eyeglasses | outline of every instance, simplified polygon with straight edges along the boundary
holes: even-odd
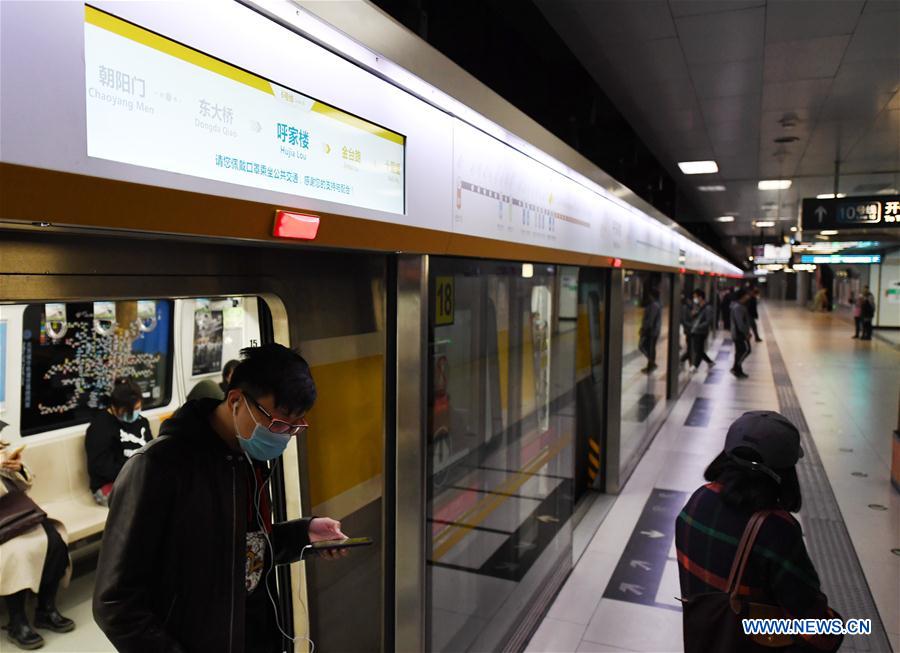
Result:
[[[269,424],[265,427],[273,433],[280,434],[287,434],[293,436],[305,432],[309,426],[304,418],[300,424],[294,424],[275,418],[262,406],[255,399],[245,392],[244,396],[250,400],[254,405],[269,421]]]

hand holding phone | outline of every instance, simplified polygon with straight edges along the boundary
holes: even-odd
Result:
[[[310,546],[312,551],[320,555],[325,552],[346,552],[346,550],[352,548],[372,545],[375,541],[369,537],[358,537],[356,538],[345,538],[333,540],[327,540],[312,542]]]

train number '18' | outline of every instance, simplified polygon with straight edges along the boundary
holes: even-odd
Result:
[[[435,325],[439,326],[453,324],[454,320],[454,278],[451,276],[438,276],[436,280],[435,305]]]

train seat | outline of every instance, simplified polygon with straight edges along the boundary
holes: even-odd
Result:
[[[102,532],[105,525],[108,510],[95,503],[90,491],[84,443],[85,433],[77,434],[28,445],[24,455],[25,460],[34,475],[34,483],[29,495],[50,517],[63,523],[67,529],[70,545]]]

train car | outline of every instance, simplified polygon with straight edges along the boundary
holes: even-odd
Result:
[[[296,651],[312,640],[321,651],[515,650],[521,646],[588,540],[576,533],[600,495],[620,489],[680,391],[678,297],[685,288],[742,273],[559,143],[551,154],[536,145],[553,139],[531,126],[525,138],[440,89],[442,79],[423,79],[347,32],[359,16],[324,18],[292,2],[163,3],[40,3],[11,1],[0,4],[0,427],[3,440],[26,444],[25,459],[37,475],[31,497],[67,526],[72,554],[82,557],[82,604],[90,599],[91,555],[101,543],[106,510],[94,503],[88,488],[83,437],[92,413],[103,408],[114,377],[135,377],[154,433],[200,381],[218,381],[224,365],[244,347],[275,341],[297,348],[310,362],[320,397],[308,417],[311,427],[278,463],[271,490],[276,518],[326,514],[341,520],[347,533],[374,537],[376,544],[336,562],[312,561],[280,569],[278,610]],[[648,303],[660,297],[660,330],[651,371],[639,337]],[[76,632],[81,650],[113,650],[84,609]],[[400,28],[361,2],[367,30],[391,35]],[[74,634],[48,637],[48,650],[74,650]],[[515,122],[522,116],[485,89],[478,89]]]

